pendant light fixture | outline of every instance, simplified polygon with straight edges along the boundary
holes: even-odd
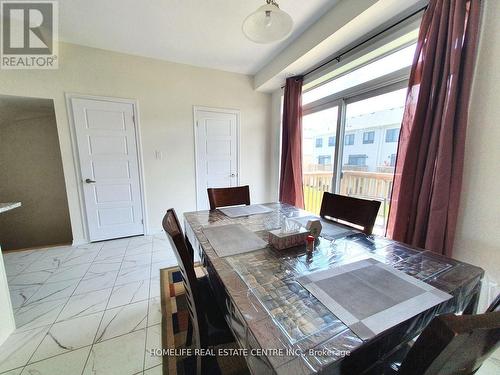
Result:
[[[293,25],[293,21],[289,14],[281,10],[277,2],[273,0],[266,0],[266,4],[260,7],[246,18],[243,23],[242,30],[246,37],[252,41],[263,44],[270,43],[283,39],[291,33]]]

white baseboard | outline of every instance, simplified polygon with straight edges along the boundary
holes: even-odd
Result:
[[[163,233],[163,229],[161,227],[158,227],[154,228],[148,228],[146,235],[150,235],[151,236]]]
[[[85,239],[73,239],[72,246],[77,246],[84,245],[89,243],[89,241]]]

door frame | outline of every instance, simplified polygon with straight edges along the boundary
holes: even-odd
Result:
[[[332,189],[332,193],[338,193],[340,189],[344,142],[346,114],[347,105],[362,100],[408,87],[408,77],[401,74],[409,70],[405,68],[397,72],[386,75],[380,78],[385,78],[389,77],[388,81],[384,83],[380,83],[380,79],[376,79],[345,90],[326,97],[306,105],[303,110],[303,116],[319,112],[334,107],[338,107],[336,139],[338,140],[336,145],[333,166]]]
[[[151,235],[146,208],[146,195],[144,173],[144,163],[142,143],[140,128],[139,107],[138,101],[135,99],[111,97],[66,92],[65,95],[66,103],[70,132],[74,170],[76,177],[81,219],[86,243],[90,243],[87,214],[85,208],[85,201],[82,184],[83,178],[81,172],[80,157],[79,157],[76,133],[76,128],[71,100],[74,99],[83,99],[107,102],[113,102],[131,104],[133,108],[138,164],[139,174],[139,182],[142,210],[144,235]],[[74,243],[72,245],[79,245]]]
[[[236,154],[237,158],[237,165],[238,169],[237,180],[237,185],[241,184],[240,183],[241,165],[241,141],[240,136],[241,116],[241,112],[239,109],[235,109],[194,105],[193,108],[193,127],[194,141],[195,175],[195,196],[196,210],[199,210],[198,203],[198,186],[199,176],[198,155],[198,149],[197,144],[198,140],[197,129],[197,115],[198,111],[225,113],[235,114],[237,119],[236,124],[237,137],[236,135],[237,147],[238,149]]]

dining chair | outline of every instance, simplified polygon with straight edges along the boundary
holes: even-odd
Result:
[[[186,244],[184,236],[174,209],[169,209],[163,219],[162,223],[163,227],[167,234],[177,259],[184,286],[188,312],[192,328],[186,340],[187,344],[192,341],[195,348],[202,349],[206,349],[213,346],[229,343],[234,341],[234,337],[229,329],[222,313],[217,305],[209,284],[206,278],[197,278],[195,272],[193,260]],[[218,373],[216,360],[209,356],[195,356],[196,373]]]
[[[336,219],[344,221],[363,227],[363,232],[369,236],[372,232],[381,202],[376,200],[368,200],[324,192],[320,212],[320,217],[328,219]]]
[[[215,210],[216,208],[229,206],[242,205],[250,205],[250,200],[249,185],[234,187],[222,188],[208,188],[207,191],[211,210]]]
[[[402,375],[462,375],[474,374],[482,364],[500,345],[500,312],[489,312],[484,314],[468,315],[460,315],[448,314],[435,317],[411,346],[405,345],[407,349],[396,353],[382,366],[383,370],[379,367],[365,374]],[[402,358],[402,360],[395,360],[395,358]]]
[[[487,312],[491,312],[500,311],[500,293],[493,301],[490,305],[486,311]]]

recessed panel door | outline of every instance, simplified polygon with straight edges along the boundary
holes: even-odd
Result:
[[[134,119],[134,108],[132,104],[128,103],[72,98],[71,103],[74,119],[82,181],[81,180],[90,240],[95,241],[144,234],[142,203],[135,124]]]

